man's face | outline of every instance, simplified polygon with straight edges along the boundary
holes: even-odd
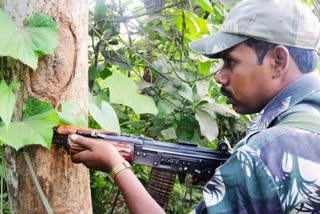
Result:
[[[229,50],[228,50],[221,54],[224,64],[221,70],[215,76],[216,81],[222,85],[221,90],[222,94],[227,97],[227,104],[231,104],[236,112],[243,114],[248,114],[260,112],[274,95],[273,85],[272,70],[273,69],[269,54],[267,54],[263,61],[262,65],[258,65],[256,53],[254,49],[244,44],[240,44]]]

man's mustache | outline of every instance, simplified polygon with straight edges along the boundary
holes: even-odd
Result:
[[[233,98],[233,94],[224,87],[222,86],[220,91],[222,95],[223,95],[229,98]]]

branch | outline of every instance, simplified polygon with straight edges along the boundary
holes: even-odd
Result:
[[[113,19],[105,18],[98,21],[98,22],[102,21],[113,22],[128,22],[129,20],[139,18],[147,15],[151,15],[155,13],[158,13],[166,9],[174,7],[186,2],[186,0],[183,0],[181,1],[171,5],[167,6],[154,10],[147,12],[143,14],[139,14],[130,16],[126,16],[118,19]]]

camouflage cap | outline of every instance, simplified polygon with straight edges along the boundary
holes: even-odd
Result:
[[[190,43],[190,48],[206,56],[214,58],[219,57],[219,53],[240,43],[251,37],[260,40],[278,44],[301,48],[318,50],[320,43],[320,22],[310,9],[298,2],[298,0],[244,0],[239,3],[231,10],[220,29],[216,34],[208,36]]]

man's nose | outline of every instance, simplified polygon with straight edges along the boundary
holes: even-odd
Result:
[[[222,69],[218,71],[215,75],[215,78],[216,82],[220,84],[226,86],[224,85],[228,85],[229,81],[229,78],[226,71],[225,73],[225,69],[222,68]]]

